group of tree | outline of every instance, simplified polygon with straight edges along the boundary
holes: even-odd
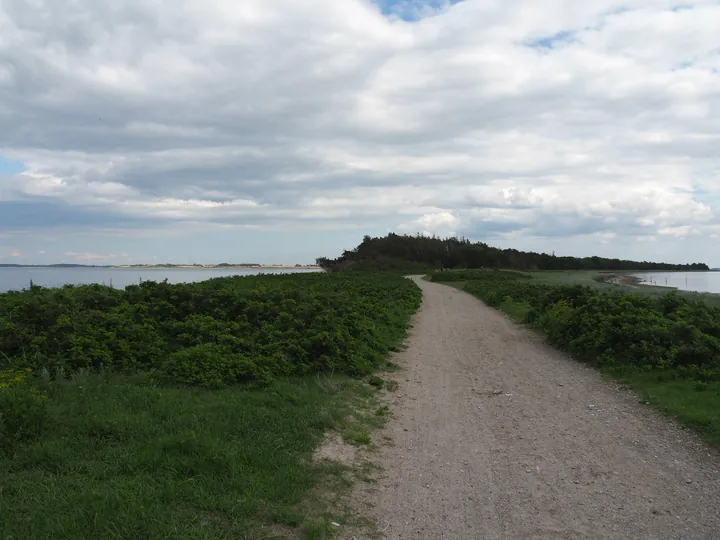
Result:
[[[336,259],[322,257],[315,260],[319,266],[328,271],[337,271],[359,269],[394,270],[414,270],[472,268],[503,268],[525,270],[617,270],[700,271],[709,269],[705,263],[679,264],[613,259],[594,256],[584,258],[497,248],[482,242],[473,242],[464,238],[440,238],[435,236],[413,235],[400,235],[392,233],[384,237],[365,236],[363,240],[356,248],[346,251]]]

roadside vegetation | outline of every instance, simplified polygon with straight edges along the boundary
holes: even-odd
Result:
[[[184,539],[324,537],[336,515],[330,515],[325,504],[312,504],[321,486],[342,484],[339,467],[311,460],[328,430],[335,430],[348,441],[364,445],[370,440],[368,422],[359,417],[361,408],[373,407],[374,379],[364,377],[387,364],[388,356],[403,340],[412,314],[420,305],[420,291],[412,281],[386,274],[300,274],[217,279],[193,284],[144,283],[119,290],[99,285],[50,289],[36,287],[0,296],[0,537],[44,539]]]
[[[675,292],[663,294],[640,294],[614,291],[603,286],[550,284],[532,273],[505,271],[470,270],[437,272],[429,276],[432,281],[451,284],[460,282],[463,290],[541,331],[551,343],[572,354],[575,358],[597,367],[641,393],[644,400],[675,417],[684,425],[700,432],[713,444],[720,445],[720,309],[705,302],[686,298]]]

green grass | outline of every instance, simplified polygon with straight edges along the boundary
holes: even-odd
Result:
[[[577,285],[588,286],[603,292],[621,292],[634,294],[658,296],[663,295],[675,289],[663,286],[641,285],[635,287],[601,282],[595,279],[603,272],[595,271],[534,271],[529,274],[536,280],[543,283],[553,285]],[[677,290],[679,295],[689,300],[705,302],[716,307],[720,307],[720,294],[705,293]],[[615,272],[619,274],[629,274],[633,272]]]
[[[638,392],[647,403],[676,419],[680,425],[700,433],[710,445],[720,446],[720,382],[712,382],[704,383],[677,377],[671,371],[663,372],[652,372],[636,370],[626,367],[620,368],[604,369],[603,372]]]
[[[46,395],[47,416],[41,439],[21,444],[12,455],[0,456],[0,538],[44,540],[151,539],[222,539],[251,538],[260,524],[296,529],[309,538],[320,538],[327,518],[315,516],[306,503],[317,485],[327,484],[328,466],[311,462],[312,453],[329,429],[364,435],[357,412],[359,404],[375,411],[374,389],[358,380],[334,376],[274,381],[265,389],[249,390],[237,387],[214,390],[154,386],[143,376],[130,377],[96,375],[76,377],[74,381],[48,382],[38,386]],[[370,412],[366,425],[378,425],[382,420]]]
[[[372,440],[370,434],[366,432],[362,431],[352,431],[344,436],[344,442],[355,445],[369,445]]]
[[[594,271],[534,271],[529,273],[534,279],[546,284],[555,285],[577,285],[588,286],[601,291],[608,292],[628,292],[636,293],[641,289],[647,292],[652,292],[658,288],[650,286],[644,287],[635,287],[603,282],[595,279],[604,273],[594,269]],[[620,275],[624,272],[618,272]],[[666,288],[663,292],[667,292]]]
[[[531,309],[528,303],[514,301],[510,299],[506,299],[497,307],[502,311],[510,316],[517,321],[525,321],[527,315]]]

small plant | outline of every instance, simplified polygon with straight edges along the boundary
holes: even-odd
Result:
[[[315,378],[315,383],[322,392],[331,395],[335,395],[341,393],[345,388],[345,384],[339,380],[333,378],[332,374],[328,375],[324,374],[318,374]]]
[[[369,434],[365,432],[361,431],[352,431],[344,436],[345,442],[355,445],[367,445],[371,443],[371,438]]]
[[[368,379],[368,383],[372,386],[379,389],[384,387],[385,383],[385,381],[381,378],[377,376],[373,376]]]
[[[300,529],[301,537],[300,535],[301,540],[324,540],[333,536],[333,529],[329,521],[324,519],[308,521],[302,525]]]
[[[377,416],[384,417],[388,415],[389,415],[389,407],[387,406],[381,406],[376,410],[375,415]]]

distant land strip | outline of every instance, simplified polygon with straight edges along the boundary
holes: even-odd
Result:
[[[193,269],[212,269],[235,268],[270,269],[321,269],[316,265],[283,265],[279,264],[275,265],[251,264],[233,264],[223,263],[215,265],[187,264],[145,264],[123,265],[92,265],[61,263],[59,264],[41,265],[7,264],[0,264],[0,268],[112,268],[121,269],[125,268],[138,269],[165,269],[170,268]]]

